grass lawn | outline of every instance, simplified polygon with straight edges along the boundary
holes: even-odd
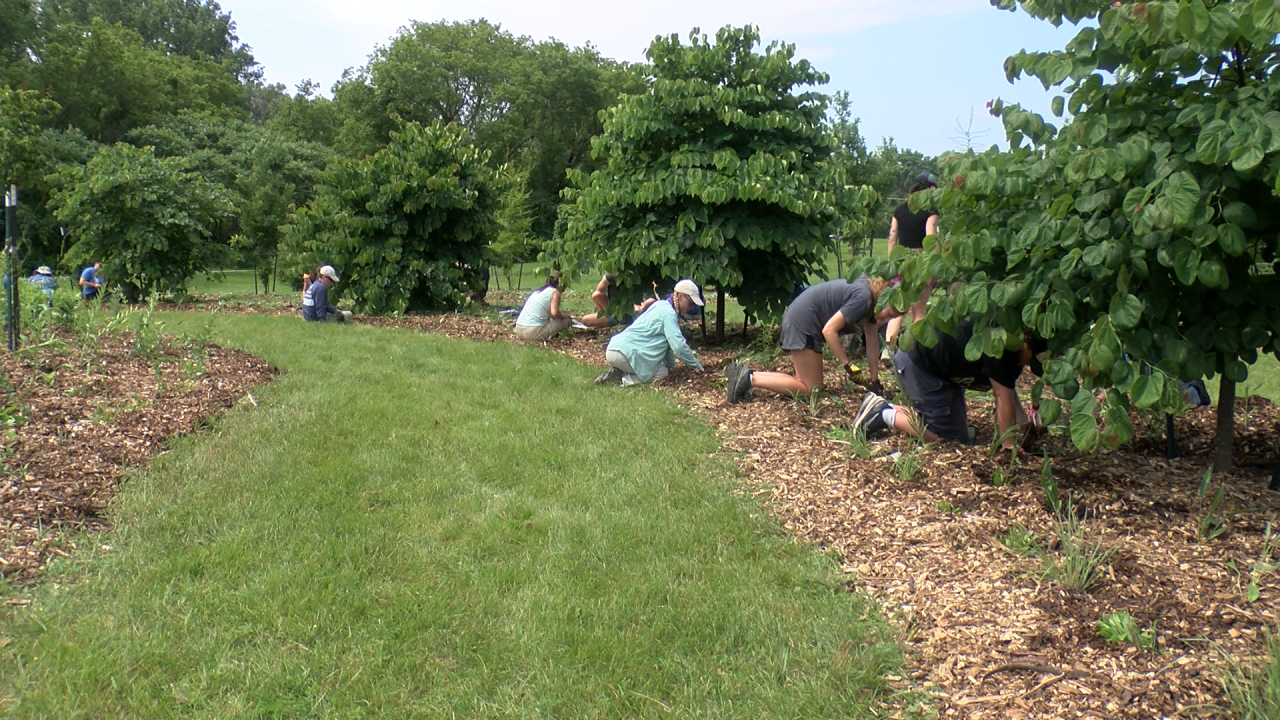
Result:
[[[897,655],[882,624],[826,557],[792,539],[756,502],[742,495],[712,432],[662,393],[591,386],[593,370],[558,354],[511,345],[461,342],[404,331],[304,324],[291,317],[181,315],[167,317],[171,331],[210,325],[214,339],[261,355],[285,370],[278,381],[255,392],[258,407],[240,406],[130,478],[110,513],[116,532],[84,538],[83,551],[52,565],[40,588],[0,590],[10,604],[0,606],[0,716],[20,718],[396,718],[405,717],[706,718],[865,717]]]

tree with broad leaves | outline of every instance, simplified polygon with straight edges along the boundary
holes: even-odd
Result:
[[[825,260],[838,219],[829,166],[835,140],[825,128],[826,96],[808,88],[827,82],[827,76],[795,57],[794,46],[774,42],[758,53],[758,29],[726,27],[717,32],[714,43],[694,29],[686,46],[676,35],[654,39],[647,52],[654,80],[646,93],[628,96],[605,113],[603,134],[594,140],[592,152],[600,166],[592,172],[573,171],[557,235],[545,257],[571,268],[604,267],[618,277],[617,304],[635,302],[656,281],[671,283],[684,276],[736,296],[748,313],[757,316],[780,312]],[[723,301],[716,322],[717,337],[723,338]],[[864,188],[863,206],[875,191]]]
[[[336,291],[353,300],[357,310],[368,313],[387,313],[455,307],[464,301],[464,293],[481,288],[481,273],[490,261],[489,244],[494,237],[501,190],[488,164],[488,153],[473,146],[468,132],[456,125],[406,123],[392,134],[389,146],[359,161],[338,159],[325,173],[315,199],[295,212],[285,231],[283,252],[288,268],[298,276],[321,264],[333,265],[343,278]]]
[[[1046,364],[1046,378],[1058,399],[1044,399],[1043,416],[1050,422],[1067,415],[1074,444],[1085,450],[1115,447],[1131,438],[1130,408],[1177,411],[1183,406],[1177,381],[1221,375],[1214,469],[1230,470],[1234,389],[1260,354],[1280,352],[1280,281],[1275,274],[1280,228],[1280,85],[1275,83],[1280,19],[1274,0],[1183,0],[1164,2],[1112,2],[1072,0],[995,0],[993,4],[1057,23],[1087,21],[1062,52],[1021,52],[1006,61],[1007,77],[1031,76],[1062,93],[1052,101],[1052,112],[1069,118],[1060,129],[1036,114],[995,101],[991,111],[1002,118],[1012,150],[948,156],[940,189],[920,194],[919,203],[933,203],[948,219],[949,233],[930,250],[900,262],[908,294],[935,278],[962,281],[960,289],[939,298],[909,334],[926,345],[964,315],[984,317],[967,352],[993,354],[1020,342],[1025,329],[1047,338],[1058,359]]]
[[[67,261],[83,265],[102,261],[104,275],[131,303],[151,293],[181,294],[194,274],[218,267],[225,258],[225,247],[209,242],[212,226],[231,212],[232,200],[222,188],[188,172],[179,160],[156,158],[152,150],[123,144],[103,148],[84,165],[64,168],[54,176],[51,203],[56,218],[75,242],[68,250]]]

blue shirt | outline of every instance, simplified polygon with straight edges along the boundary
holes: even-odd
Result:
[[[526,301],[516,321],[516,325],[530,327],[543,327],[549,322],[552,297],[557,288],[548,286],[531,294]]]
[[[675,358],[679,358],[686,366],[701,370],[703,366],[689,347],[680,329],[676,312],[670,302],[663,300],[654,303],[625,330],[613,336],[607,348],[625,356],[640,381],[649,382],[654,378],[660,364],[670,368],[675,366]]]
[[[325,321],[328,314],[336,313],[337,309],[328,303],[327,298],[328,287],[323,281],[317,280],[309,285],[303,299],[302,316],[305,321]]]
[[[101,285],[104,281],[103,277],[97,273],[94,267],[90,266],[83,271],[80,277],[83,281]],[[99,291],[99,287],[81,286],[83,297],[90,298],[96,295]]]
[[[51,276],[35,273],[27,280],[30,284],[37,287],[47,296],[52,296],[57,288],[57,280]]]

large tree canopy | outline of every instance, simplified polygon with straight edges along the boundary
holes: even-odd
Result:
[[[1072,437],[1081,448],[1113,447],[1131,436],[1128,407],[1177,409],[1181,403],[1176,381],[1221,373],[1224,378],[1222,403],[1218,470],[1228,467],[1232,387],[1245,379],[1259,352],[1280,352],[1280,284],[1275,273],[1280,229],[1280,94],[1275,83],[1280,17],[1272,0],[1244,0],[1131,3],[1026,0],[1015,4],[1032,15],[1053,22],[1091,20],[1061,52],[1017,54],[1005,66],[1010,79],[1025,73],[1064,93],[1052,102],[1055,113],[1072,115],[1060,132],[1036,114],[995,103],[1014,150],[950,157],[943,187],[921,200],[940,204],[952,233],[930,254],[919,254],[901,263],[910,291],[937,277],[963,280],[964,287],[936,305],[910,332],[925,343],[960,316],[976,312],[990,317],[969,347],[970,354],[994,353],[1020,342],[1025,328],[1048,338],[1063,359],[1047,367],[1056,396],[1070,402]],[[1047,403],[1049,416],[1057,415],[1057,403]],[[1014,0],[999,0],[1001,7],[1015,8]]]
[[[381,313],[455,307],[478,282],[481,269],[487,266],[501,192],[488,163],[487,152],[473,147],[466,132],[458,126],[435,123],[427,127],[412,123],[393,133],[389,146],[358,161],[340,160],[325,175],[325,182],[315,200],[296,212],[285,232],[286,258],[291,270],[299,275],[321,264],[335,265],[343,279],[337,290],[354,301],[357,310]]]
[[[593,152],[601,166],[591,173],[574,171],[558,239],[548,256],[573,268],[600,266],[620,276],[621,302],[635,298],[653,281],[688,276],[733,293],[752,315],[780,311],[825,259],[837,217],[829,162],[835,142],[825,125],[826,96],[804,88],[826,83],[827,77],[794,56],[794,46],[774,43],[757,53],[758,30],[721,28],[713,42],[695,30],[686,45],[676,36],[655,39],[648,50],[654,78],[650,92],[629,96],[606,113],[604,133],[593,141]]]

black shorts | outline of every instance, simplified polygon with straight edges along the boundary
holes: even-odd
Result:
[[[898,349],[893,358],[901,385],[909,397],[913,407],[923,420],[926,428],[946,440],[969,443],[969,438],[964,387],[947,378],[940,378],[926,372],[915,364],[909,353]]]

